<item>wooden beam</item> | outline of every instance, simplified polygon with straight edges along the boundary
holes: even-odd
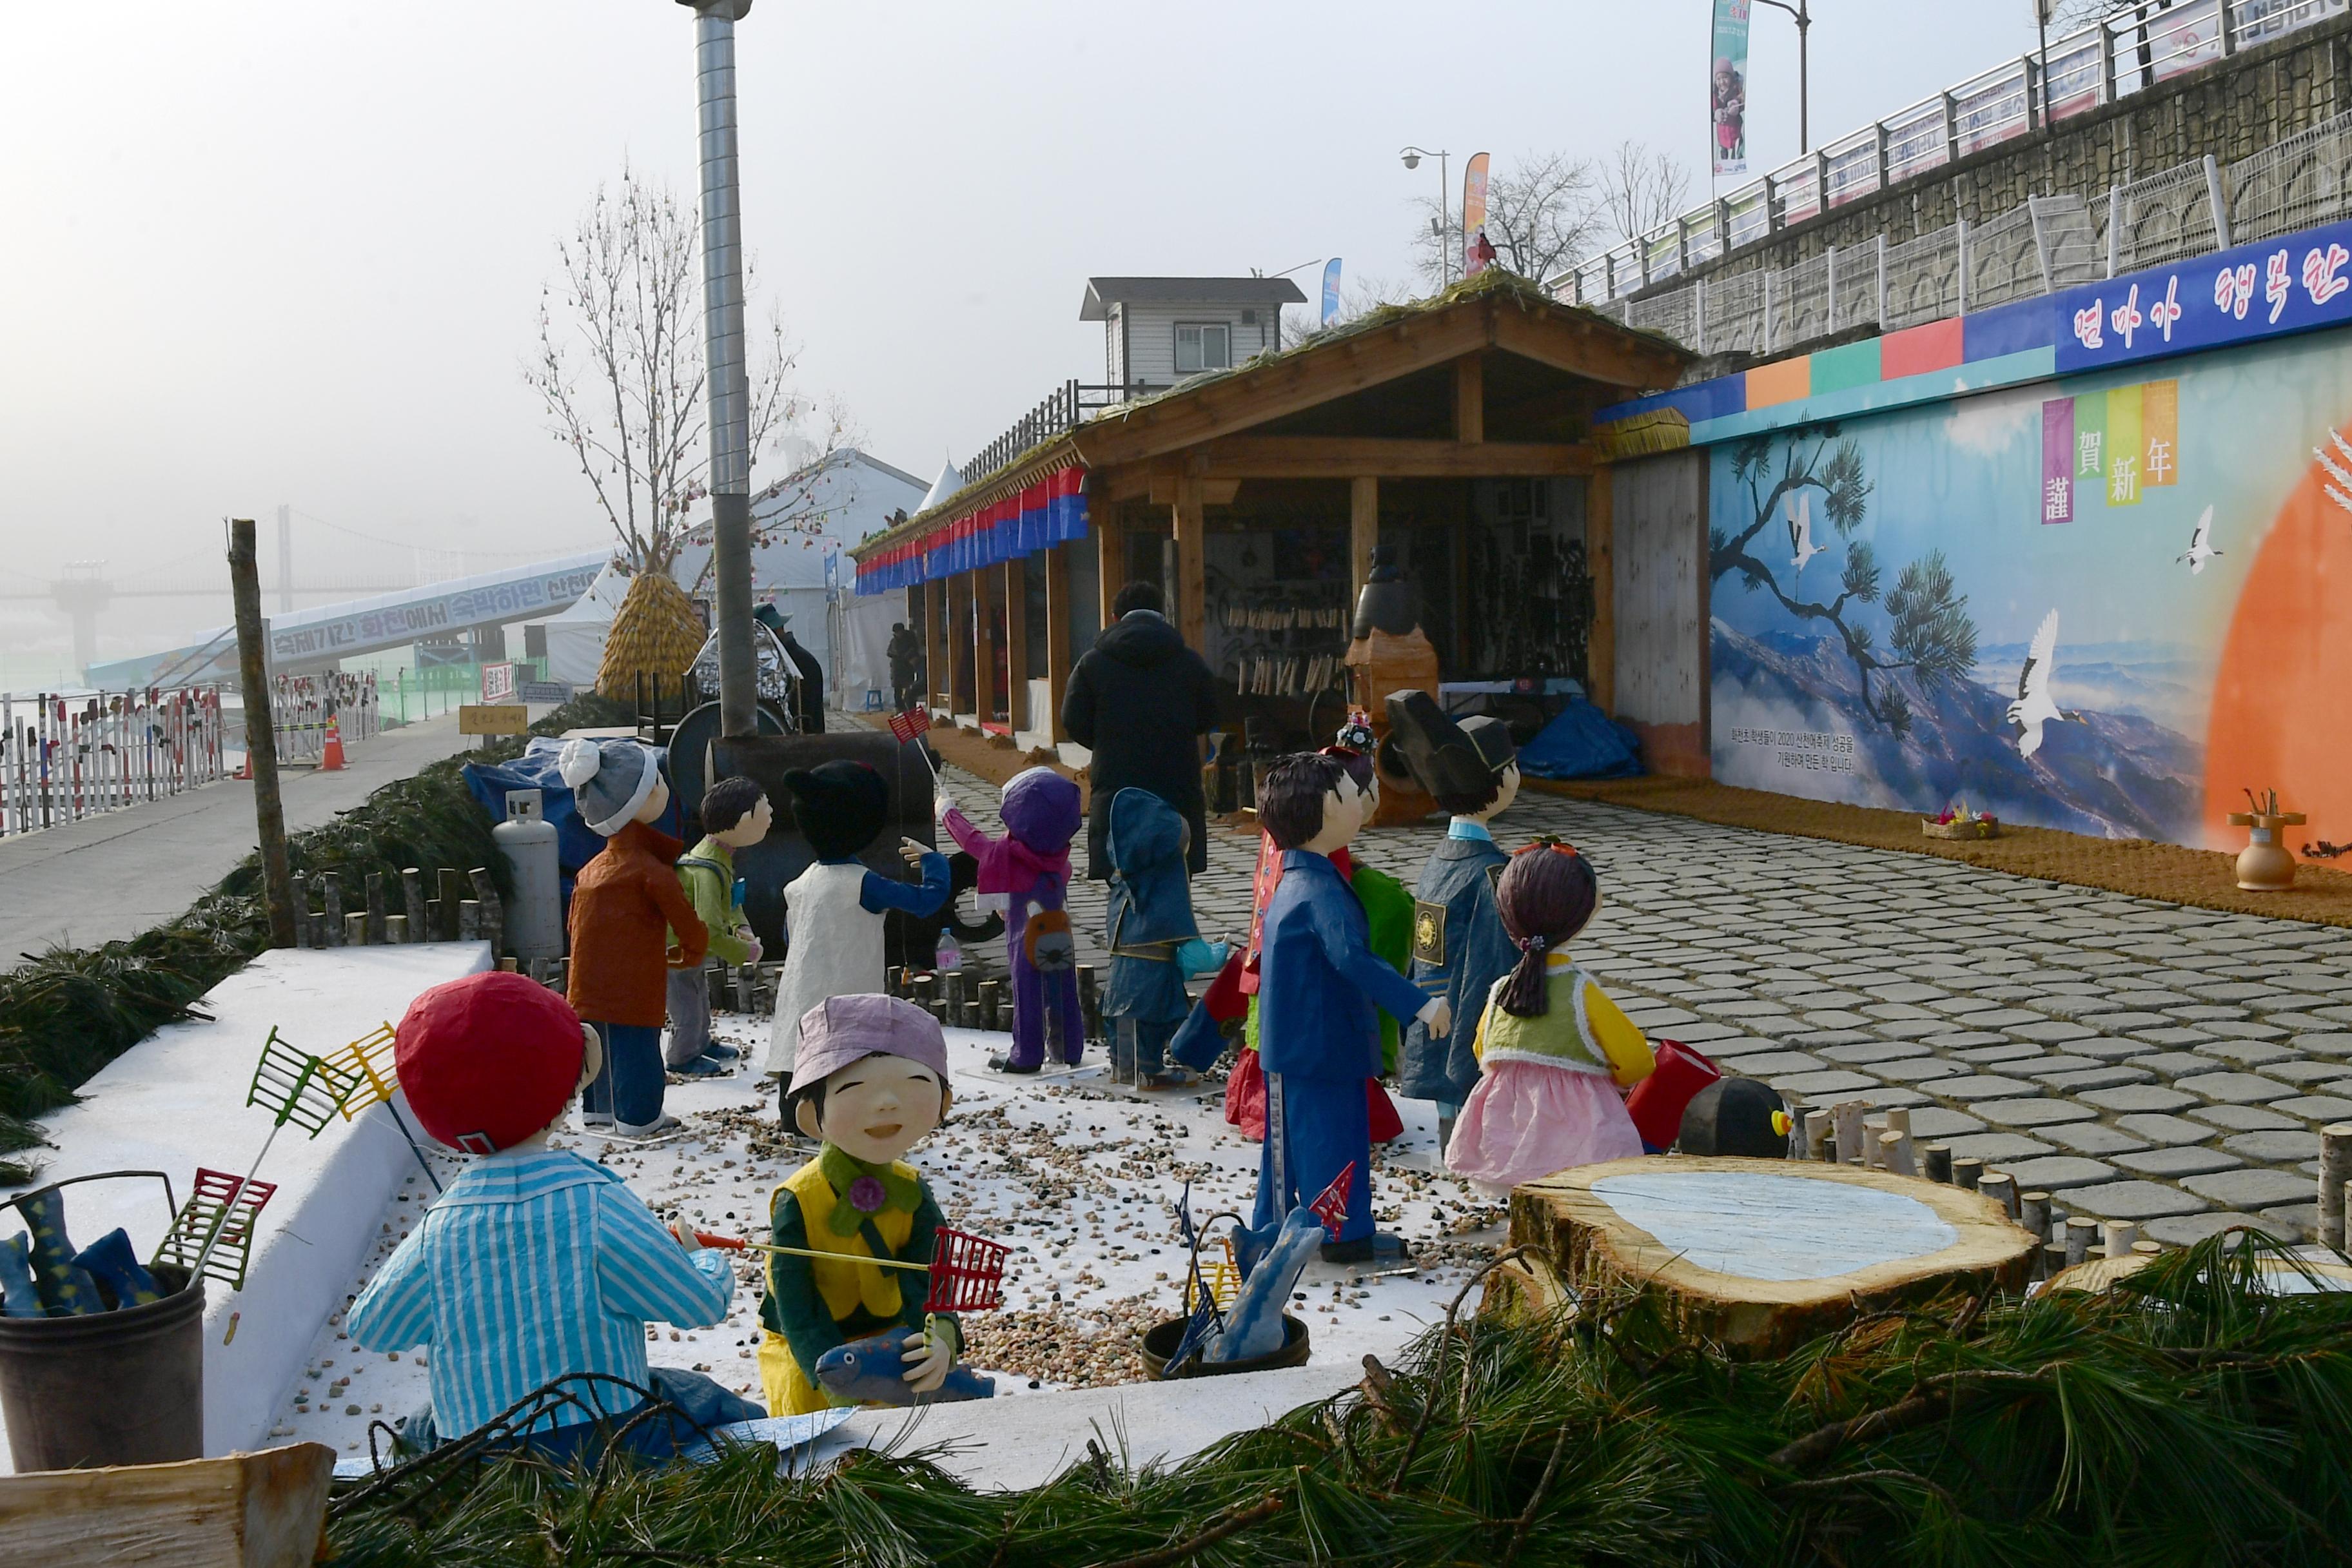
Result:
[[[996,719],[998,690],[996,686],[998,637],[992,603],[995,590],[1003,585],[1003,574],[977,568],[971,575],[973,595],[975,660],[974,710],[977,720],[983,724]]]
[[[947,651],[950,616],[945,582],[934,579],[920,585],[924,597],[926,655],[924,676],[925,698],[927,704],[952,709],[951,700],[941,701],[941,683],[950,678]]]
[[[1015,731],[1034,728],[1033,716],[1028,713],[1028,641],[1026,630],[1026,556],[1015,556],[1003,563],[1004,623],[1008,676],[1006,710],[1008,722]]]
[[[1603,464],[1587,481],[1585,513],[1587,568],[1593,581],[1594,610],[1588,647],[1588,696],[1602,711],[1614,714],[1615,635],[1613,545],[1613,469]]]
[[[1171,510],[1173,533],[1178,557],[1178,598],[1176,619],[1185,646],[1205,655],[1205,524],[1201,481],[1187,475],[1179,480],[1177,495]]]
[[[1590,446],[1580,443],[1461,442],[1362,437],[1234,436],[1205,444],[1186,467],[1203,479],[1350,479],[1368,473],[1386,478],[1524,478],[1583,476],[1592,471],[1596,459]]]
[[[1688,357],[1666,346],[1631,337],[1603,324],[1561,314],[1548,313],[1543,318],[1514,310],[1498,313],[1496,322],[1495,346],[1552,368],[1609,385],[1647,391],[1674,386]]]
[[[1485,440],[1483,356],[1472,353],[1454,361],[1454,407],[1455,440],[1465,444],[1478,444]]]
[[[1047,624],[1046,634],[1046,676],[1049,682],[1049,711],[1042,727],[1047,728],[1055,745],[1069,739],[1062,720],[1062,708],[1071,668],[1071,595],[1067,544],[1055,544],[1045,553]]]
[[[1115,504],[1089,509],[1089,523],[1097,542],[1098,627],[1106,631],[1118,620],[1112,607],[1119,592],[1125,585],[1127,574],[1125,535],[1119,507]]]
[[[1236,498],[1241,480],[1237,479],[1204,479],[1199,481],[1200,492],[1204,505],[1225,507],[1233,505]]]
[[[1352,617],[1354,605],[1369,577],[1373,549],[1379,542],[1379,478],[1357,476],[1350,482],[1350,590],[1346,613]]]
[[[970,605],[970,580],[966,574],[954,574],[944,579],[947,606],[946,661],[948,675],[945,703],[951,715],[958,710],[963,691],[969,687],[968,676],[972,658],[972,643],[967,617]]]

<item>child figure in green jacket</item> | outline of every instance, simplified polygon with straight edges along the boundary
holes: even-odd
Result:
[[[773,809],[760,785],[749,777],[736,776],[718,781],[706,790],[699,812],[707,835],[675,864],[684,890],[709,933],[709,956],[730,968],[757,962],[762,950],[734,900],[733,851],[761,842],[772,826]],[[703,964],[669,969],[666,999],[671,1031],[663,1054],[667,1069],[691,1078],[722,1073],[740,1052],[711,1040],[708,983]]]

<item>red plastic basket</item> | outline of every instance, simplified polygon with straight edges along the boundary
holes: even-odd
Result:
[[[1722,1076],[1717,1065],[1704,1055],[1677,1041],[1661,1039],[1654,1043],[1655,1069],[1632,1089],[1625,1106],[1648,1152],[1661,1152],[1673,1145],[1678,1136],[1684,1110],[1701,1089]]]
[[[952,1312],[994,1310],[1002,1305],[1003,1275],[1009,1247],[945,1226],[937,1228],[926,1312]]]

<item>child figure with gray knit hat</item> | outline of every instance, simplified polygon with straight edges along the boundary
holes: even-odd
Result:
[[[699,966],[708,950],[708,931],[673,868],[685,846],[653,826],[668,805],[669,790],[660,773],[665,752],[630,739],[569,742],[559,756],[559,768],[584,825],[609,840],[576,879],[569,917],[571,956],[568,1000],[604,1043],[603,1068],[583,1091],[583,1121],[589,1126],[609,1125],[616,1136],[644,1139],[679,1125],[663,1113],[665,1078],[660,1036],[667,1012],[667,977],[669,965]]]

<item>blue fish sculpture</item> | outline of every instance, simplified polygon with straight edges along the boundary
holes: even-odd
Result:
[[[152,1273],[139,1262],[126,1231],[119,1226],[77,1254],[71,1261],[110,1290],[119,1309],[151,1304],[164,1299],[165,1291]]]
[[[44,1318],[47,1314],[32,1271],[29,1237],[22,1234],[0,1240],[0,1315],[15,1318]]]
[[[1221,1331],[1211,1334],[1202,1353],[1204,1363],[1225,1363],[1274,1354],[1283,1349],[1287,1336],[1283,1314],[1307,1263],[1316,1257],[1328,1234],[1322,1222],[1310,1209],[1301,1206],[1291,1211],[1279,1226],[1244,1232],[1236,1240],[1237,1261],[1245,1268],[1244,1281]]]
[[[900,1406],[992,1398],[995,1391],[993,1378],[973,1373],[960,1363],[951,1368],[940,1387],[930,1394],[917,1394],[902,1378],[908,1365],[903,1359],[907,1330],[896,1329],[845,1343],[820,1355],[814,1369],[814,1381],[832,1397],[862,1403]]]

